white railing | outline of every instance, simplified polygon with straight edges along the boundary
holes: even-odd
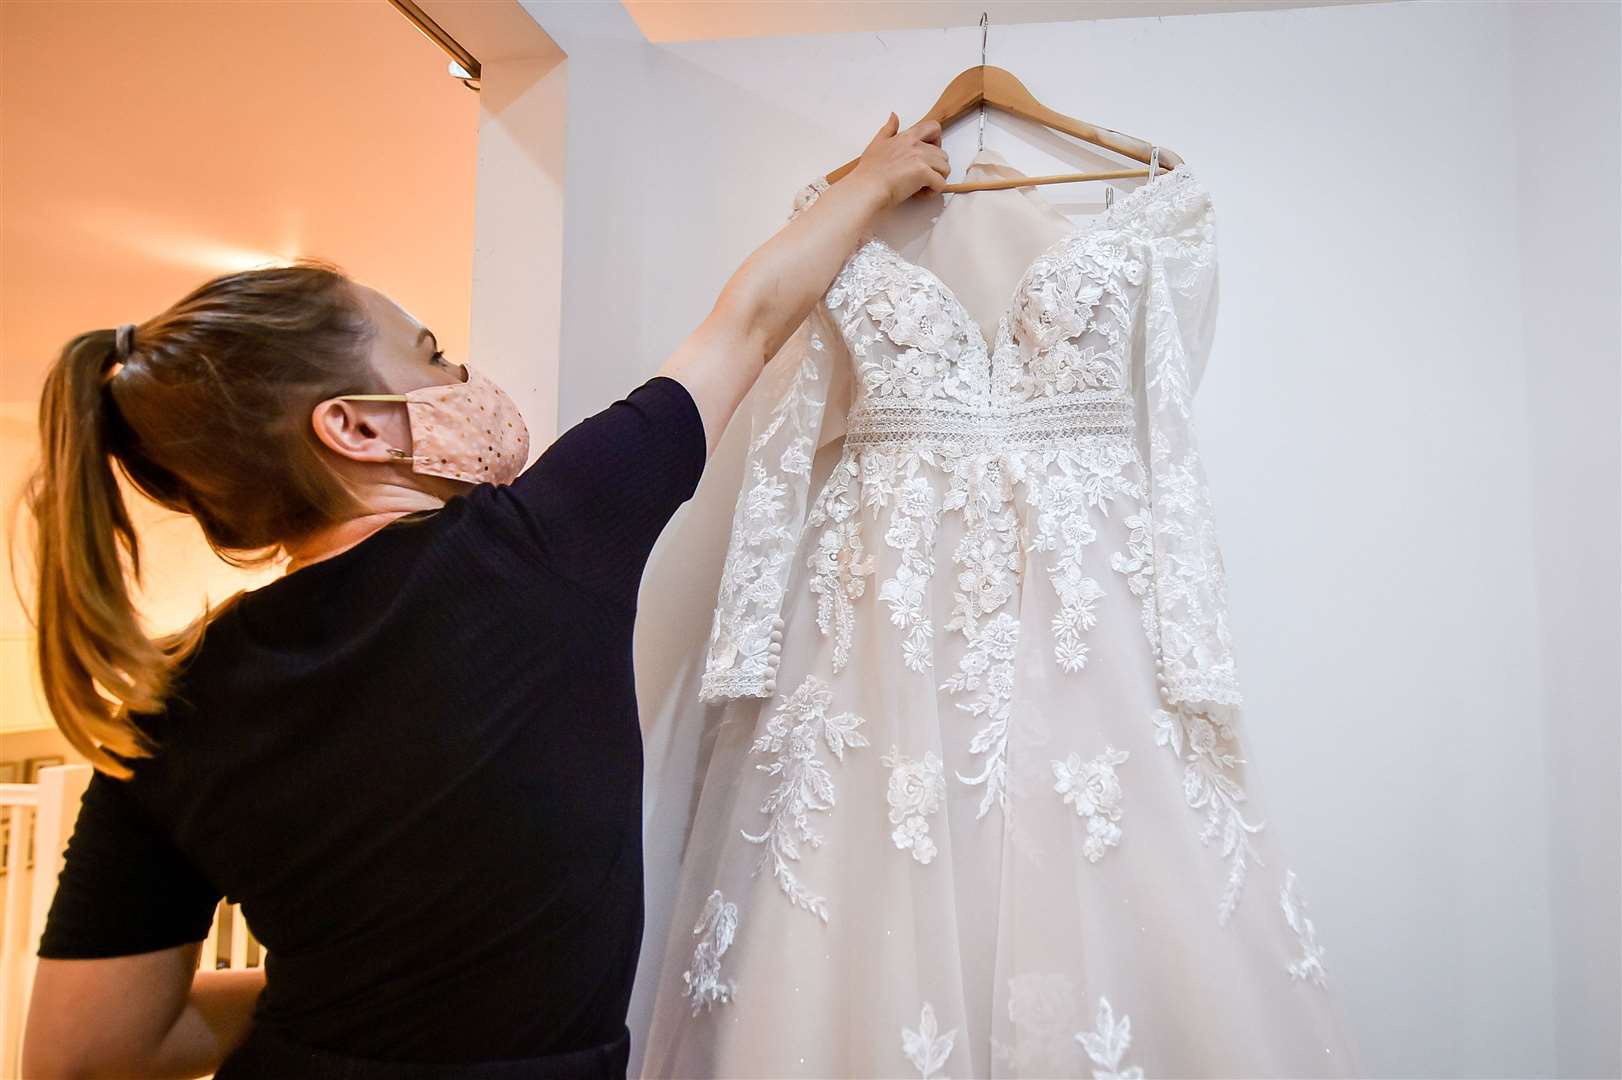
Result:
[[[262,966],[265,953],[262,947],[252,936],[239,905],[222,902],[216,913],[200,952],[198,966],[200,970],[213,970],[223,968],[239,969]],[[225,932],[223,942],[221,931],[223,925]]]
[[[80,801],[94,771],[88,765],[66,765],[42,768],[37,783],[0,784],[0,814],[7,818],[0,830],[0,841],[4,846],[3,902],[0,906],[0,1077],[19,1076],[22,1032],[37,959],[37,947],[57,884],[65,848],[77,817]],[[239,906],[221,902],[199,953],[198,967],[203,970],[260,966],[266,952],[252,936]]]
[[[42,768],[37,783],[0,784],[0,810],[6,813],[4,899],[0,914],[0,1076],[19,1076],[21,1036],[37,958],[36,949],[56,886],[64,850],[77,815],[80,800],[93,772],[87,765],[65,765]]]

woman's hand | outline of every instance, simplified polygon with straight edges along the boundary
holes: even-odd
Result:
[[[889,209],[922,190],[938,191],[946,184],[950,171],[949,159],[940,144],[942,130],[940,124],[932,120],[921,121],[904,131],[899,131],[898,117],[893,112],[862,153],[855,169],[840,182],[871,186],[884,195],[880,209]]]
[[[684,384],[700,410],[711,452],[733,413],[768,360],[799,325],[827,289],[876,216],[923,189],[939,190],[949,172],[947,157],[939,144],[941,128],[930,120],[901,132],[893,112],[862,153],[856,168],[829,188],[750,256],[726,284],[710,314],[658,371]]]

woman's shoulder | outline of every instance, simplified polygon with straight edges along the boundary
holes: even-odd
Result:
[[[679,505],[692,495],[704,468],[708,448],[703,420],[693,396],[681,382],[667,376],[653,376],[625,395],[565,430],[511,485],[481,487],[466,495],[470,511],[495,515],[510,528],[508,533],[554,573],[622,604],[631,604],[651,545]]]

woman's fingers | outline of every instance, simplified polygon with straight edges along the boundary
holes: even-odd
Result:
[[[950,174],[950,164],[948,156],[940,144],[942,133],[941,125],[933,120],[923,120],[913,126],[904,134],[915,142],[917,158],[928,171],[920,174],[920,191],[927,190],[940,191]]]
[[[921,142],[933,144],[939,146],[942,135],[942,127],[938,122],[932,119],[926,119],[919,122],[908,129],[908,134]]]
[[[893,111],[869,143],[869,148],[883,141],[896,135],[899,128],[899,121],[897,116]]]
[[[924,120],[904,130],[900,130],[898,116],[892,111],[878,130],[859,161],[857,171],[887,193],[888,205],[894,205],[922,190],[940,190],[951,170],[948,158],[941,146],[941,125],[933,120]]]

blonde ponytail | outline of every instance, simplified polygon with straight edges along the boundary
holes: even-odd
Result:
[[[42,459],[26,493],[35,526],[38,663],[47,704],[68,741],[100,770],[126,777],[130,769],[118,759],[147,756],[151,747],[129,715],[161,707],[170,677],[171,657],[163,646],[146,637],[135,609],[125,568],[139,579],[139,544],[114,471],[108,441],[110,398],[105,379],[118,360],[116,331],[95,331],[78,336],[67,345],[46,379],[39,412]]]
[[[132,774],[128,760],[151,755],[156,748],[134,719],[162,709],[178,664],[198,646],[213,610],[182,632],[155,640],[145,635],[130,587],[140,576],[139,541],[120,487],[119,474],[161,506],[194,516],[217,555],[238,566],[261,564],[285,543],[355,512],[352,496],[331,470],[307,420],[315,404],[330,397],[380,390],[368,359],[372,330],[345,276],[330,265],[307,259],[294,265],[231,274],[207,282],[157,317],[139,326],[83,333],[68,343],[46,378],[40,406],[41,461],[25,492],[35,529],[38,665],[47,705],[65,736],[97,769],[122,778]]]

